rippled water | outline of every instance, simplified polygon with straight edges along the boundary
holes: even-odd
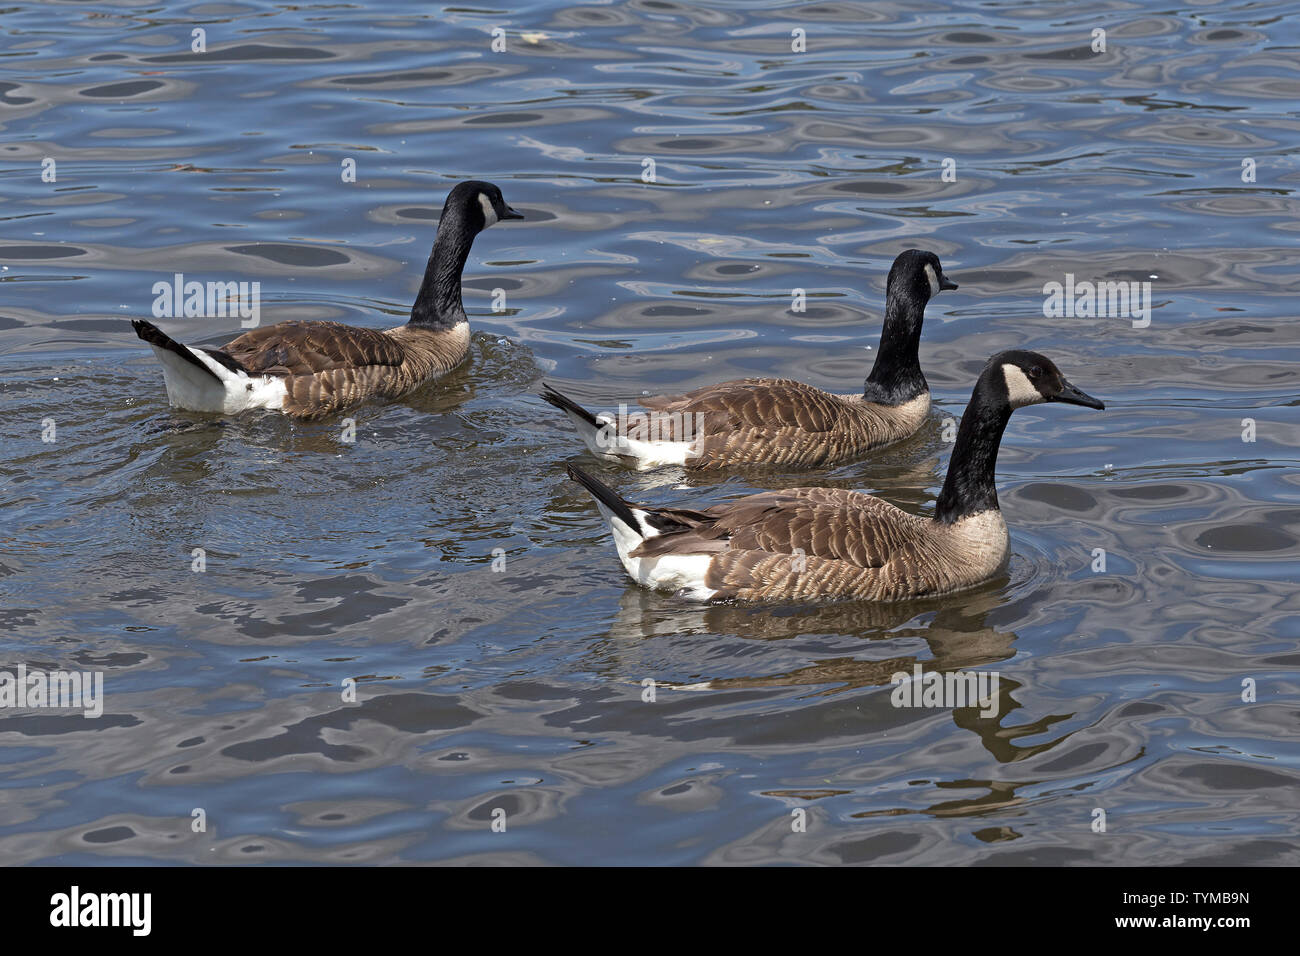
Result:
[[[396,4],[11,4],[0,19],[0,352],[0,588],[4,668],[101,670],[105,713],[0,710],[0,858],[7,862],[1094,863],[1300,863],[1300,589],[1295,248],[1300,34],[1295,3],[1101,4],[638,3],[493,8]],[[865,488],[922,513],[931,509],[951,447],[942,438],[988,354],[1016,344],[1045,352],[1108,410],[1038,407],[1012,417],[998,469],[1014,555],[1005,577],[958,597],[893,607],[695,607],[629,586],[588,497],[562,476],[565,460],[586,461],[566,421],[533,395],[542,376],[597,406],[745,375],[787,375],[842,392],[859,388],[878,340],[885,273],[895,252],[931,248],[962,287],[931,303],[920,352],[938,406],[920,434],[867,462],[808,474],[741,474],[719,482],[606,471],[630,498],[700,504],[791,483]],[[157,280],[260,280],[263,322],[326,318],[379,328],[404,321],[450,184],[466,177],[494,180],[526,218],[479,237],[466,272],[473,361],[403,403],[362,408],[352,444],[335,421],[298,426],[270,413],[229,419],[168,409],[159,366],[126,320],[149,315]],[[1000,673],[997,711],[893,708],[889,675],[914,665]],[[1151,281],[1152,319],[1043,317],[1043,285],[1066,277]],[[237,320],[175,319],[160,324],[190,342],[217,346],[239,332]],[[792,289],[807,289],[808,311],[791,312]]]

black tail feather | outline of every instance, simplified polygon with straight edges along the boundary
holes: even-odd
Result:
[[[580,484],[612,513],[634,531],[644,536],[647,532],[632,512],[630,504],[610,488],[591,475],[569,463],[567,469],[569,477]]]
[[[186,347],[168,336],[150,322],[138,319],[132,319],[132,325],[139,338],[154,346],[165,349],[172,352],[191,364],[200,369],[219,382],[220,378]]]
[[[200,349],[211,357],[221,365],[231,371],[251,375],[251,370],[228,354],[217,349],[205,348]]]
[[[564,411],[573,413],[579,416],[593,427],[599,429],[603,426],[593,414],[543,381],[543,389],[539,394],[545,401]]]

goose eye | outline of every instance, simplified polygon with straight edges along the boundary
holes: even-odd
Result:
[[[1027,374],[1028,378],[1032,381],[1036,381],[1041,378],[1043,373],[1041,367],[1037,366],[1033,366],[1028,369]]]

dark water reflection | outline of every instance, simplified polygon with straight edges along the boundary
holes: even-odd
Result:
[[[1295,252],[1299,84],[1290,5],[1233,3],[1163,11],[1044,3],[923,9],[892,3],[694,4],[646,0],[605,5],[535,4],[526,12],[240,3],[113,11],[21,3],[5,13],[0,96],[0,289],[0,612],[5,668],[102,671],[105,715],[0,708],[0,858],[7,862],[357,862],[1127,864],[1299,863],[1300,505]],[[1011,345],[1042,350],[1109,406],[1104,415],[1062,407],[1022,410],[1009,425],[999,471],[1014,553],[1005,576],[961,597],[897,607],[698,608],[628,587],[587,498],[562,477],[574,435],[533,393],[542,375],[596,405],[748,374],[792,376],[843,392],[860,387],[876,347],[889,260],[911,244],[935,250],[962,287],[931,304],[921,350],[937,407],[922,431],[871,461],[800,475],[611,475],[631,498],[704,502],[799,482],[873,490],[915,512],[930,509],[949,455],[943,434],[988,354]],[[528,220],[484,235],[470,257],[465,296],[476,328],[472,362],[404,403],[358,410],[354,444],[334,421],[297,426],[269,413],[230,420],[169,410],[158,369],[125,320],[149,313],[152,283],[173,276],[262,282],[262,322],[321,318],[382,328],[405,317],[451,180],[492,179]],[[1044,319],[1042,285],[1066,275],[1153,282],[1150,326],[1119,318]],[[891,675],[915,666],[1001,675],[991,709],[893,707]],[[237,332],[234,320],[164,320],[189,342],[217,345]],[[194,27],[207,30],[207,53],[188,53]],[[507,53],[490,52],[493,27],[506,30]],[[789,311],[794,288],[807,290],[807,312]],[[1106,809],[1108,833],[1091,832],[1094,809]]]

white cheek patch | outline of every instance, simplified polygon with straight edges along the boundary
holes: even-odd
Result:
[[[936,295],[940,292],[940,283],[933,265],[927,263],[923,268],[930,284],[930,293],[932,297]]]
[[[498,217],[493,207],[491,202],[485,194],[480,192],[478,195],[478,199],[483,211],[485,222],[484,228],[489,227],[498,221]]]
[[[1003,364],[1002,368],[1007,388],[1010,405],[1014,409],[1033,404],[1042,403],[1046,400],[1020,368],[1012,364]]]

